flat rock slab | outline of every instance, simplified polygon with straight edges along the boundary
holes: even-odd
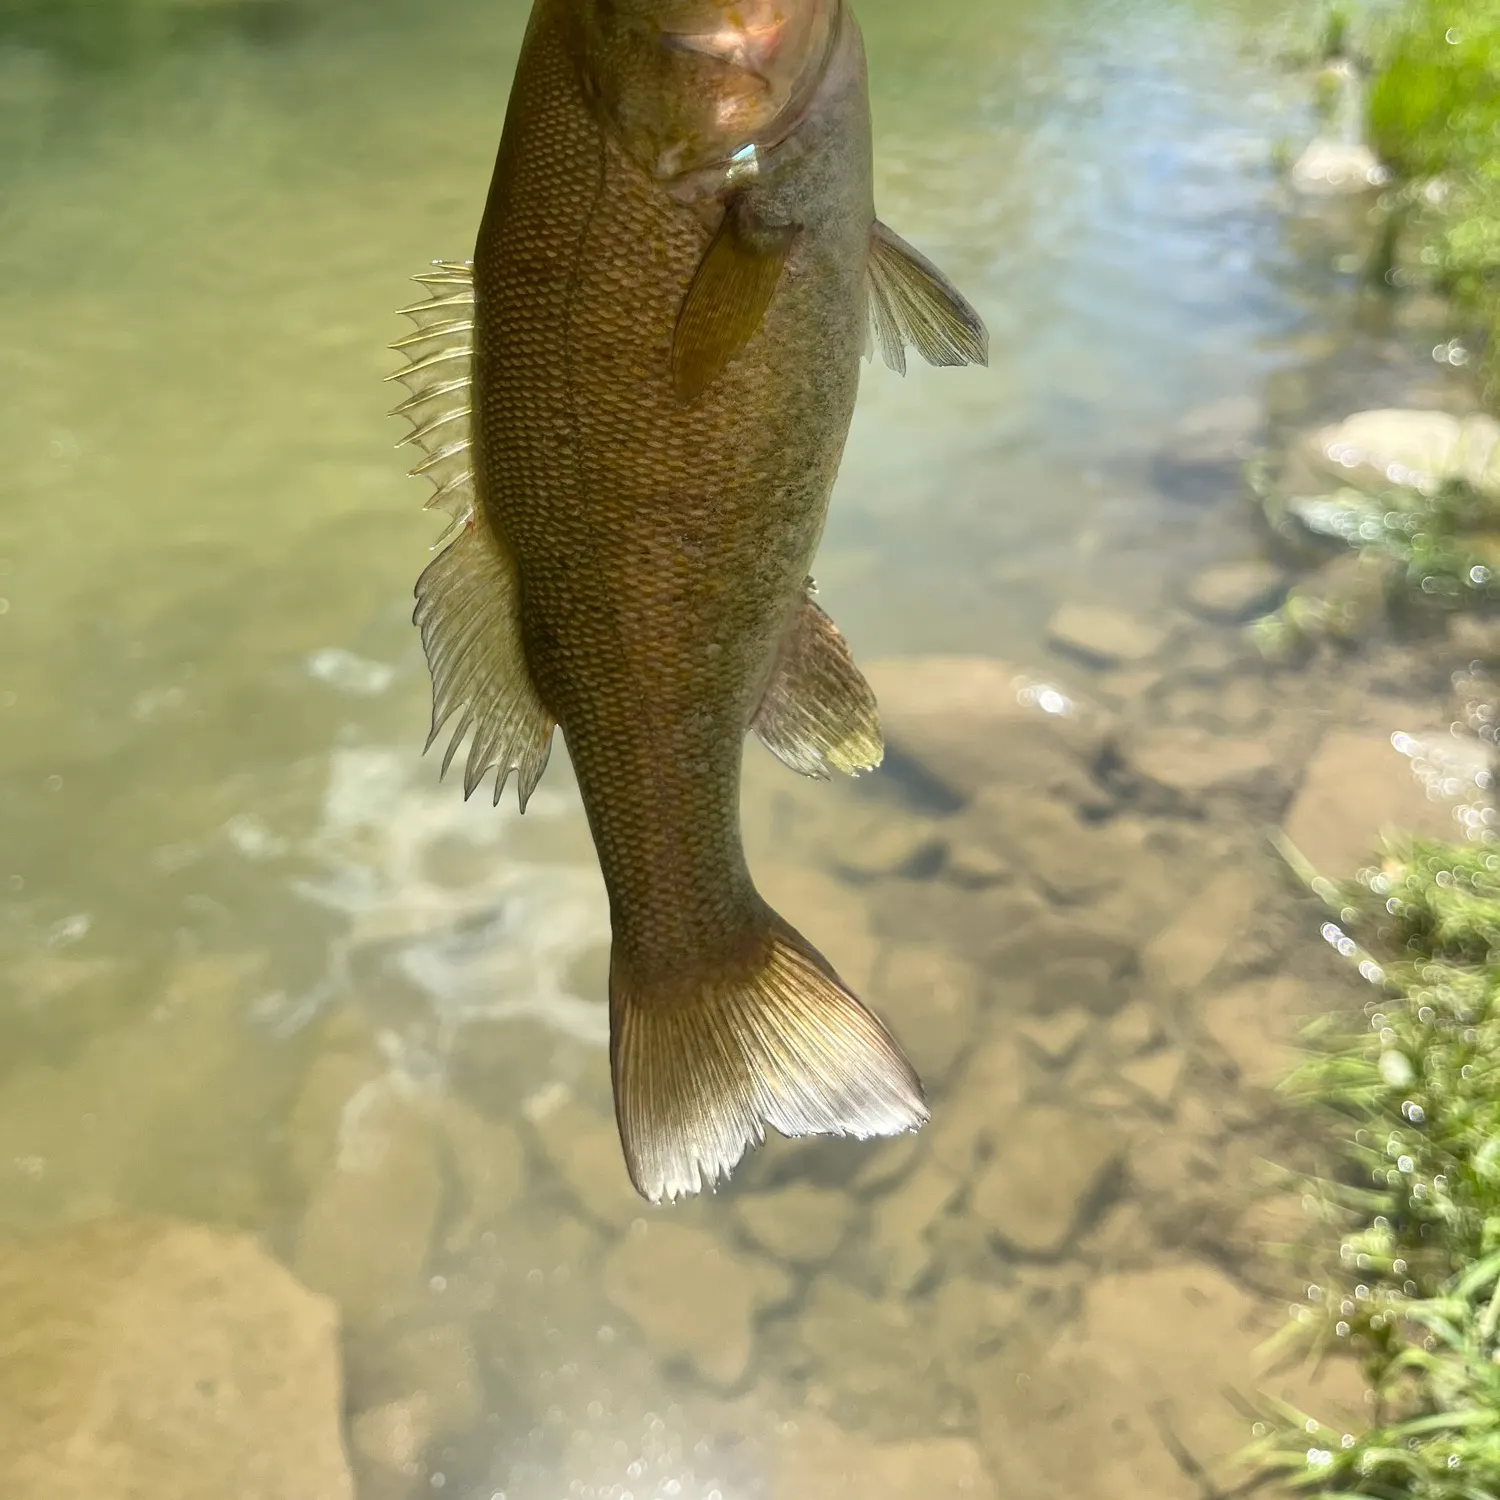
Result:
[[[1099,1119],[1043,1104],[1018,1113],[998,1137],[994,1154],[973,1186],[972,1212],[1006,1244],[1027,1254],[1047,1256],[1060,1254],[1121,1155],[1121,1142]]]
[[[1231,865],[1213,874],[1141,951],[1141,973],[1153,993],[1187,993],[1196,989],[1210,976],[1255,917],[1265,890],[1250,870]]]
[[[347,1323],[362,1325],[379,1323],[401,1308],[420,1288],[440,1205],[443,1178],[435,1128],[427,1114],[390,1086],[376,1090],[310,1199],[298,1236],[294,1265],[306,1283],[336,1299]]]
[[[721,1387],[735,1386],[748,1373],[753,1349],[753,1323],[758,1310],[790,1296],[791,1281],[779,1267],[736,1254],[703,1231],[659,1220],[634,1228],[610,1255],[605,1267],[605,1284],[610,1301],[637,1324],[654,1354],[665,1362],[685,1361],[702,1377]]]
[[[868,664],[865,673],[877,696],[887,745],[950,797],[966,803],[984,786],[1001,781],[1014,788],[1073,788],[1089,780],[1092,767],[1111,736],[1111,722],[1069,688],[995,659],[934,656],[879,660]]]
[[[1262,560],[1246,560],[1205,569],[1193,577],[1186,591],[1187,602],[1195,612],[1207,618],[1226,623],[1240,623],[1266,611],[1275,604],[1287,585],[1285,575],[1279,568]]]
[[[871,1442],[867,1435],[851,1433],[811,1413],[797,1418],[781,1447],[772,1495],[774,1500],[939,1500],[997,1500],[997,1491],[977,1446],[958,1437],[933,1437],[905,1443]]]
[[[1411,759],[1397,750],[1389,733],[1334,730],[1325,735],[1308,766],[1301,787],[1283,826],[1288,838],[1319,872],[1333,879],[1347,878],[1377,857],[1381,834],[1390,830],[1443,838],[1461,836],[1450,802],[1432,798],[1413,772]]]
[[[1165,643],[1167,631],[1125,612],[1093,605],[1067,604],[1055,613],[1047,628],[1047,637],[1052,647],[1092,665],[1108,667],[1139,663],[1154,657]]]
[[[838,1247],[851,1222],[855,1205],[845,1193],[804,1183],[794,1183],[783,1188],[742,1196],[735,1204],[735,1215],[750,1238],[773,1257],[802,1265],[816,1265],[828,1259]]]
[[[105,1219],[36,1243],[0,1245],[0,1489],[7,1500],[89,1500],[140,1495],[155,1500],[352,1500],[352,1484],[341,1437],[342,1400],[338,1326],[333,1304],[307,1290],[249,1238],[165,1221]]]
[[[1190,727],[1162,727],[1143,736],[1130,750],[1129,765],[1148,805],[1172,811],[1195,807],[1212,797],[1225,796],[1253,797],[1263,795],[1279,781],[1275,754],[1269,745],[1258,739],[1220,736]]]
[[[1361,143],[1317,137],[1306,147],[1291,169],[1291,182],[1296,189],[1311,196],[1333,196],[1371,191],[1388,180],[1388,175],[1371,148]]]
[[[972,1386],[980,1434],[1001,1492],[1034,1500],[1075,1500],[1079,1496],[1109,1496],[1113,1500],[1192,1500],[1233,1480],[1230,1458],[1251,1437],[1250,1425],[1223,1394],[1228,1389],[1247,1395],[1258,1387],[1336,1422],[1359,1423],[1363,1386],[1350,1361],[1333,1359],[1315,1376],[1305,1366],[1272,1376],[1258,1373],[1257,1349],[1275,1326],[1276,1312],[1212,1267],[1186,1261],[1153,1269],[1098,1276],[1087,1283],[1081,1316],[1058,1340],[1015,1341],[974,1370]]]
[[[1486,494],[1500,495],[1500,422],[1482,413],[1460,418],[1444,411],[1393,408],[1362,411],[1321,429],[1309,439],[1306,456],[1318,468],[1339,481],[1376,489],[1395,484],[1429,489],[1452,477],[1464,480]]]

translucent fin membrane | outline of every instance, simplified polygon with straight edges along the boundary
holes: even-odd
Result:
[[[516,563],[505,541],[478,508],[471,447],[472,366],[474,342],[474,295],[470,263],[435,262],[432,269],[414,279],[428,289],[428,299],[401,310],[416,328],[392,347],[407,355],[408,365],[389,378],[404,383],[409,395],[391,414],[406,418],[412,429],[403,440],[425,455],[410,472],[433,483],[427,506],[444,508],[451,520],[438,545],[457,531],[457,537],[428,565],[417,583],[415,613],[433,681],[433,714],[427,749],[453,723],[441,770],[446,774],[466,736],[471,738],[464,766],[464,795],[469,798],[490,771],[495,771],[495,803],[514,772],[522,811],[542,774],[549,756],[554,724],[532,683],[522,644]]]
[[[727,1178],[748,1149],[761,1143],[769,1126],[785,1136],[840,1135],[866,1139],[918,1130],[929,1116],[919,1079],[886,1027],[847,990],[825,959],[768,907],[757,927],[721,953],[690,955],[672,972],[645,973],[634,970],[616,947],[611,968],[612,1068],[618,1126],[631,1181],[652,1202],[692,1195]]]
[[[428,289],[427,299],[400,310],[415,326],[415,331],[391,346],[406,356],[408,364],[387,379],[402,383],[410,394],[391,413],[406,418],[412,429],[401,442],[418,448],[425,456],[410,472],[429,480],[434,488],[426,507],[443,509],[451,519],[438,544],[473,519],[476,502],[471,453],[471,404],[474,333],[474,298],[471,263],[440,262],[413,279]]]

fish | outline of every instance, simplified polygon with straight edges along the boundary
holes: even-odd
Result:
[[[919,1129],[929,1115],[921,1081],[887,1026],[851,992],[829,960],[759,895],[747,864],[739,819],[743,747],[751,731],[791,770],[818,779],[876,768],[884,753],[877,702],[840,632],[816,602],[811,574],[865,361],[874,353],[903,374],[908,346],[938,367],[988,363],[981,317],[938,268],[876,218],[866,61],[859,26],[845,0],[535,0],[521,48],[472,260],[433,262],[401,348],[408,438],[450,524],[416,586],[415,614],[433,682],[430,748],[450,725],[443,775],[465,739],[464,797],[493,772],[495,805],[513,774],[522,813],[545,770],[556,730],[564,735],[608,895],[610,1069],[623,1161],[637,1193],[654,1204],[718,1186],[767,1132],[883,1137]]]

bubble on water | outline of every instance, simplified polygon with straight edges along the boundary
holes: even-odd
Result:
[[[86,936],[92,925],[92,919],[89,914],[81,912],[59,919],[48,930],[45,941],[48,947],[55,949],[66,947],[76,943]]]
[[[277,836],[263,820],[253,814],[239,814],[229,819],[224,826],[224,832],[237,851],[246,857],[255,860],[274,858],[287,852],[290,846],[286,840]]]
[[[395,678],[395,669],[388,665],[363,658],[341,648],[329,648],[313,653],[307,660],[307,670],[310,676],[327,683],[337,690],[353,696],[378,696],[387,690]]]

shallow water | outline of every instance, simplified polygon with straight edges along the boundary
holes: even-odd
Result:
[[[1080,795],[1061,824],[1001,762],[967,812],[905,758],[859,786],[803,786],[750,750],[746,832],[768,892],[932,1059],[937,1115],[919,1146],[772,1146],[716,1200],[650,1215],[626,1191],[607,1112],[604,897],[563,755],[525,818],[463,800],[420,755],[429,686],[410,618],[410,588],[435,532],[384,416],[408,275],[471,248],[524,13],[517,3],[390,4],[324,15],[260,45],[208,43],[110,74],[78,74],[15,48],[0,59],[0,730],[0,1225],[35,1233],[113,1207],[249,1228],[342,1307],[360,1493],[532,1497],[830,1495],[856,1470],[871,1494],[1045,1493],[1061,1472],[1014,1452],[1029,1432],[1055,1455],[1114,1421],[1111,1390],[1155,1382],[1208,1450],[1244,1434],[1209,1403],[1239,1368],[1193,1352],[1256,1309],[1238,1225],[1251,1163],[1276,1137],[1202,1036],[1193,999],[1153,971],[1150,941],[1219,872],[1246,876],[1206,923],[1273,914],[1225,945],[1216,987],[1324,973],[1259,841],[1295,779],[1189,810],[1123,790]],[[1266,680],[1233,629],[1192,622],[1180,600],[1195,569],[1259,551],[1236,469],[1260,435],[1336,414],[1340,381],[1438,399],[1422,330],[1362,313],[1340,236],[1358,216],[1294,205],[1269,166],[1274,140],[1303,133],[1302,90],[1265,56],[1265,6],[866,0],[883,217],[946,268],[990,322],[989,371],[868,371],[818,568],[822,599],[863,659],[957,653],[1012,661],[1146,729],[1187,725],[1297,761],[1330,713],[1364,714],[1363,681]],[[1129,670],[1093,671],[1054,652],[1047,623],[1066,604],[1108,604],[1167,634]],[[1018,1418],[1007,1401],[1031,1344],[1072,1336],[1105,1387]],[[1132,1447],[1087,1475],[1100,1494],[1141,1468],[1159,1493],[1196,1493],[1192,1472],[1133,1409]],[[430,1443],[404,1470],[378,1459],[380,1415],[420,1386],[434,1393]],[[1198,1341],[1164,1305],[1184,1287],[1214,1316]],[[435,1326],[460,1354],[424,1367],[410,1337]]]

